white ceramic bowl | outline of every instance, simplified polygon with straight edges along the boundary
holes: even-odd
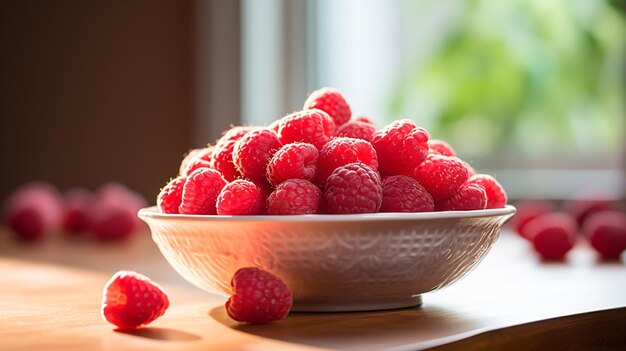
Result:
[[[387,309],[421,305],[421,294],[434,291],[454,283],[474,268],[488,252],[497,238],[502,224],[515,213],[515,207],[509,206],[501,209],[423,213],[389,213],[346,215],[244,216],[177,215],[159,213],[155,206],[139,210],[139,217],[150,226],[153,239],[167,260],[186,280],[207,291],[227,295],[231,294],[230,279],[239,268],[253,266],[269,271],[282,278],[292,291],[294,298],[293,311],[349,311]]]

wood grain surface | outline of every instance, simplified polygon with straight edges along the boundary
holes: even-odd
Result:
[[[147,233],[142,233],[126,244],[96,244],[84,238],[71,239],[58,236],[32,246],[14,241],[9,233],[0,231],[0,350],[312,350],[316,349],[361,350],[391,349],[396,350],[485,350],[500,349],[523,350],[543,349],[558,350],[626,350],[626,266],[623,262],[609,263],[597,262],[593,251],[581,244],[569,255],[567,263],[547,264],[537,261],[524,241],[506,232],[484,261],[467,277],[451,287],[425,296],[423,307],[389,311],[349,313],[293,313],[285,320],[269,325],[242,325],[228,318],[223,307],[225,298],[203,292],[182,280],[163,259]],[[102,319],[99,312],[103,285],[119,269],[131,269],[147,275],[162,285],[170,296],[171,306],[165,315],[149,327],[130,333],[117,332]]]

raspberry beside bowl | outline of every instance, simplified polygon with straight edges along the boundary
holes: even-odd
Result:
[[[292,291],[294,299],[293,311],[346,311],[379,310],[421,305],[421,294],[438,290],[453,283],[471,271],[484,257],[499,235],[501,226],[515,213],[515,207],[508,205],[499,209],[421,213],[386,213],[347,215],[247,216],[192,215],[162,214],[154,207],[142,209],[137,215],[150,226],[153,238],[166,259],[180,275],[193,284],[207,291],[224,295],[230,295],[230,279],[239,268],[253,266],[266,270],[280,277]]]

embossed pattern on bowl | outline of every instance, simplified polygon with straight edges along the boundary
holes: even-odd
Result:
[[[140,210],[139,215],[150,226],[154,240],[165,257],[178,273],[195,285],[207,291],[225,295],[230,295],[230,280],[235,271],[242,267],[255,266],[271,272],[281,277],[291,289],[294,296],[294,310],[318,311],[360,310],[394,308],[421,304],[420,294],[435,291],[453,283],[473,269],[487,253],[497,238],[502,224],[515,213],[515,207],[509,206],[502,209],[430,213],[403,213],[348,215],[266,216],[198,216],[161,214],[153,207]]]

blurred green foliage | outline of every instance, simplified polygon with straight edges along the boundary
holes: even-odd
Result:
[[[460,9],[438,45],[422,60],[410,66],[401,79],[391,101],[391,115],[411,117],[431,131],[432,137],[448,139],[463,155],[485,155],[498,150],[534,155],[547,150],[585,152],[619,149],[623,144],[626,88],[626,24],[623,11],[623,2],[594,0],[469,0],[456,2]],[[406,5],[407,16],[428,11],[433,2],[421,2],[419,6],[412,2]]]

